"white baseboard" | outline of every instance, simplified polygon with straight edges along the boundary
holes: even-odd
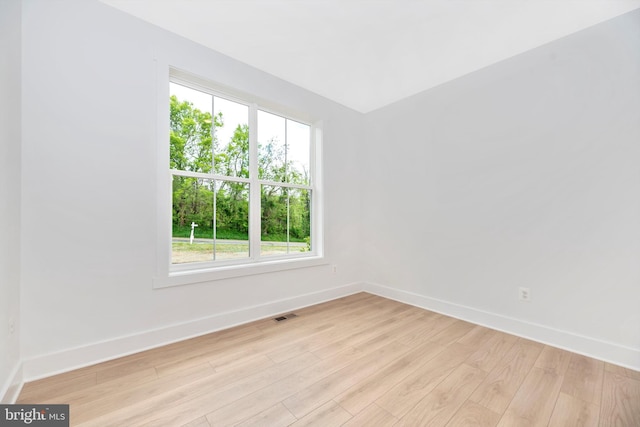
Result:
[[[231,327],[364,291],[373,294],[474,323],[480,325],[636,370],[640,370],[640,350],[540,325],[413,293],[372,283],[353,283],[334,288],[222,313],[174,325],[94,343],[25,360],[15,368],[12,378],[5,386],[3,402],[12,403],[17,397],[24,382],[31,381],[131,354]]]
[[[353,283],[329,289],[226,312],[182,323],[91,344],[54,353],[42,355],[23,361],[24,381],[31,381],[98,363],[179,341],[232,327],[278,314],[342,297],[363,291],[363,283]]]
[[[13,404],[17,399],[24,383],[23,376],[23,364],[19,361],[14,368],[6,383],[2,387],[0,390],[0,403],[5,404]]]
[[[421,295],[406,291],[371,283],[364,283],[364,291],[373,294],[415,306],[497,330],[590,357],[640,371],[640,350],[601,340],[509,317]]]

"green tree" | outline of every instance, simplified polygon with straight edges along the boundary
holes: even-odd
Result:
[[[208,173],[212,171],[212,154],[217,145],[212,136],[212,126],[219,127],[223,126],[222,115],[220,114],[214,117],[208,112],[202,112],[187,101],[180,102],[175,95],[170,97],[170,168],[188,171]]]
[[[223,113],[212,117],[211,113],[198,110],[190,102],[178,100],[174,95],[170,97],[170,167],[174,169],[204,173],[214,172],[220,175],[249,178],[249,129],[247,124],[238,125],[229,141],[222,150],[212,130],[224,126]],[[215,218],[216,233],[219,238],[248,238],[248,184],[229,181],[216,181],[174,175],[173,190],[173,227],[175,236],[189,236],[191,222],[197,222],[196,237],[212,237]],[[261,187],[262,221],[261,233],[264,240],[285,240],[288,232],[292,240],[303,241],[310,235],[309,196],[308,191],[288,188],[274,185]],[[285,159],[284,147],[275,139],[259,146],[258,167],[260,178],[268,181],[304,184],[308,179],[306,171],[298,172]]]

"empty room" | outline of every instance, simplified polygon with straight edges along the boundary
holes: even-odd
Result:
[[[0,0],[0,425],[147,426],[209,427],[216,426],[640,426],[640,0],[531,1],[287,0]]]

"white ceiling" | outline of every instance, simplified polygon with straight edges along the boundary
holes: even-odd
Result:
[[[569,34],[640,7],[640,0],[100,0],[105,3],[248,64],[361,112],[368,112]]]

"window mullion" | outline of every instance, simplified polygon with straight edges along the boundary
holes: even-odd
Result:
[[[276,186],[286,188],[298,189],[307,190],[312,190],[313,188],[312,186],[299,184],[286,183],[274,181],[266,180],[259,180],[259,184],[264,185],[272,186]]]
[[[323,183],[322,168],[318,169],[318,161],[322,162],[322,122],[316,122],[313,127],[311,132],[310,163],[310,179],[309,183],[312,187],[311,206],[311,245],[313,251],[318,255],[323,255],[324,241],[323,229],[321,225],[324,221],[323,202]]]
[[[215,261],[217,258],[217,194],[218,182],[213,179],[213,217],[212,221],[213,225],[213,260]]]
[[[215,115],[215,96],[211,96],[211,136],[212,140],[211,147],[211,174],[216,174],[215,155],[216,155],[215,148],[215,142],[217,137]]]
[[[258,178],[259,169],[258,165],[257,114],[258,109],[256,104],[249,105],[249,167],[250,189],[249,218],[249,246],[251,259],[257,259],[260,253],[261,201],[260,196],[261,190]]]

